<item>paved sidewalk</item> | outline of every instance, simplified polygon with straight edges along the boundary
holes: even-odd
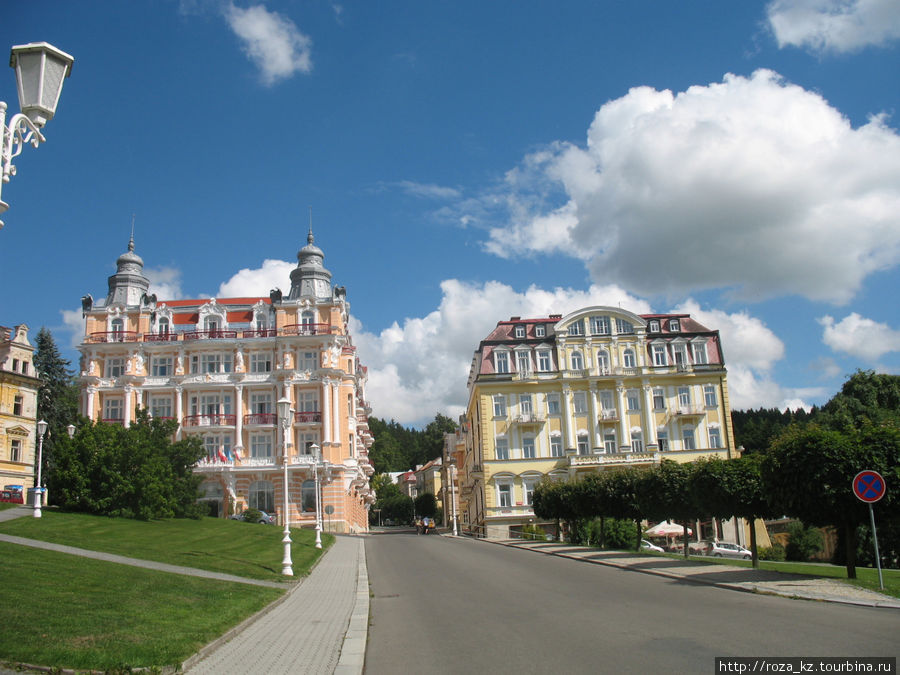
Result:
[[[642,555],[618,551],[607,551],[555,542],[527,542],[520,540],[485,540],[486,542],[568,558],[594,564],[599,564],[734,590],[761,593],[796,598],[884,608],[900,609],[900,601],[896,598],[831,579],[727,565],[705,563],[691,559],[687,560],[658,556]]]

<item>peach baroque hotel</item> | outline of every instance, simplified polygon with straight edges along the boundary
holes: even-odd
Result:
[[[360,363],[348,330],[349,306],[344,287],[334,287],[310,228],[306,245],[298,253],[298,266],[291,272],[289,293],[272,290],[268,297],[162,300],[149,293],[149,282],[132,240],[117,261],[117,272],[108,278],[108,293],[104,301],[82,298],[85,332],[81,351],[81,413],[92,419],[128,426],[134,421],[136,408],[146,408],[153,417],[178,420],[177,438],[197,436],[207,451],[194,470],[204,477],[200,498],[209,504],[211,515],[220,517],[252,507],[277,515],[279,524],[284,522],[283,463],[288,463],[288,519],[291,526],[315,527],[315,447],[322,449],[319,465],[324,530],[335,532],[359,532],[368,530],[368,510],[375,497],[368,480],[374,471],[367,454],[373,440],[368,427],[369,407],[365,399],[366,369]],[[284,453],[275,402],[285,397],[292,403]]]

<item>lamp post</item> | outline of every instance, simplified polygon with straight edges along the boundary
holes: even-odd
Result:
[[[319,470],[321,459],[321,449],[319,445],[314,444],[310,447],[314,454],[314,478],[315,500],[315,516],[316,522],[315,529],[316,533],[315,544],[315,548],[322,549],[321,536],[321,508],[319,491],[320,487],[319,480]]]
[[[283,510],[284,532],[282,542],[284,546],[284,552],[282,564],[282,574],[286,576],[293,576],[291,552],[291,542],[289,524],[288,469],[287,436],[291,413],[291,403],[288,398],[284,397],[277,402],[277,412],[281,423],[282,433],[283,488]]]
[[[457,467],[454,459],[451,459],[449,465],[450,489],[451,515],[453,536],[458,536],[456,508],[456,481]]]
[[[76,430],[76,428],[74,424],[68,424],[66,430],[67,428],[67,433],[71,441],[72,438],[73,440]]]
[[[44,437],[47,431],[48,423],[42,419],[37,422],[38,442],[37,476],[34,487],[34,507],[33,516],[36,518],[42,518],[41,507],[41,488],[42,466],[42,449]]]
[[[37,147],[46,140],[40,129],[54,116],[65,77],[70,76],[74,57],[44,42],[14,46],[11,51],[10,66],[15,69],[18,94],[21,112],[12,116],[7,127],[6,120],[7,103],[0,100],[0,163],[0,189],[17,172],[12,160],[19,155],[27,144]],[[0,215],[8,209],[8,205],[0,199]],[[0,229],[4,223],[0,221]]]

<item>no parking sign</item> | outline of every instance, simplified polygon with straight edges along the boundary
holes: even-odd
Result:
[[[872,504],[880,500],[886,492],[886,483],[879,472],[871,470],[865,470],[858,473],[854,478],[852,484],[852,489],[857,498],[869,505],[870,516],[880,588],[884,588],[883,583],[879,551]]]

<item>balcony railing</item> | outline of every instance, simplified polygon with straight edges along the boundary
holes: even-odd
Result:
[[[322,323],[307,323],[305,324],[293,324],[285,325],[282,331],[284,335],[295,335],[306,336],[331,334],[331,325]]]
[[[231,330],[220,330],[195,331],[187,331],[183,333],[185,340],[212,339],[235,338],[237,337],[237,331]]]
[[[140,340],[140,334],[133,331],[103,331],[99,332],[92,332],[88,337],[87,342],[96,343],[127,342],[136,342]]]
[[[252,413],[244,415],[243,419],[243,423],[247,425],[269,425],[277,423],[277,413]]]
[[[187,427],[214,426],[234,426],[236,423],[236,415],[232,414],[198,414],[183,417],[182,426]]]
[[[703,406],[695,405],[689,405],[685,406],[679,406],[674,409],[673,413],[677,416],[701,416],[705,414],[705,409]]]
[[[514,424],[541,424],[545,422],[545,416],[541,413],[524,413],[511,416],[510,422]]]
[[[297,423],[317,423],[321,422],[321,412],[315,411],[308,412],[304,411],[295,412],[294,421]]]
[[[267,328],[265,329],[246,329],[242,331],[242,336],[245,338],[258,338],[277,337],[277,329],[271,328]]]
[[[107,424],[111,424],[124,425],[124,419],[120,418],[102,418],[102,422]]]
[[[152,333],[144,334],[142,338],[144,342],[165,342],[178,341],[178,333],[168,332],[164,333]]]
[[[619,414],[617,409],[602,409],[599,418],[599,422],[613,422],[619,420]]]
[[[632,452],[628,451],[608,454],[572,455],[568,457],[570,467],[609,466],[639,464],[655,464],[660,462],[661,458],[659,452]]]

